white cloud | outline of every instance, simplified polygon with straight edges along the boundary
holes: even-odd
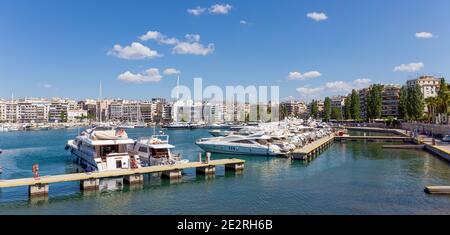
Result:
[[[196,34],[188,34],[184,37],[190,42],[199,42],[200,40],[200,35]]]
[[[245,20],[240,20],[240,24],[246,25],[248,22]]]
[[[107,54],[115,56],[119,58],[132,60],[150,58],[150,59],[163,56],[156,51],[152,50],[149,48],[137,42],[133,42],[130,46],[127,46],[123,47],[117,44],[110,50],[109,50]]]
[[[228,14],[229,12],[232,8],[232,6],[228,4],[214,4],[216,5],[212,5],[209,9],[210,14],[211,13],[218,14]]]
[[[126,82],[138,83],[149,82],[159,82],[162,78],[157,68],[150,68],[146,70],[145,70],[143,74],[139,73],[135,74],[129,71],[127,71],[123,73],[118,76],[118,80],[120,80]]]
[[[295,90],[300,93],[301,96],[307,96],[316,95],[324,90],[324,88],[322,87],[317,87],[313,88],[309,87],[299,87]]]
[[[49,89],[53,87],[53,85],[49,84],[44,84],[43,87]]]
[[[370,83],[371,81],[370,79],[366,78],[360,78],[353,81],[353,83],[357,85],[366,85]]]
[[[325,84],[325,88],[334,91],[348,91],[352,89],[352,85],[346,82],[342,81],[336,81],[332,82],[328,82]]]
[[[181,71],[178,70],[174,68],[168,68],[166,69],[162,72],[166,75],[176,75],[181,74]]]
[[[213,52],[215,48],[214,44],[213,43],[209,43],[207,47],[197,42],[180,42],[173,48],[172,49],[172,53],[175,54],[183,54],[202,55],[206,55]]]
[[[157,31],[149,31],[139,38],[143,41],[154,40],[162,44],[171,45],[175,45],[172,49],[172,54],[183,54],[202,55],[206,55],[212,53],[215,49],[214,43],[210,43],[206,46],[200,43],[200,34],[185,34],[185,41],[181,41],[175,38],[170,38],[163,34]]]
[[[415,62],[417,63],[402,64],[398,66],[397,65],[394,69],[395,72],[399,71],[402,72],[415,72],[420,70],[424,67],[424,63],[420,62]]]
[[[187,11],[188,13],[193,15],[198,16],[204,13],[206,9],[207,8],[203,8],[199,6],[195,7],[197,8],[189,9]]]
[[[314,78],[318,77],[322,75],[321,73],[317,71],[313,71],[307,72],[303,74],[295,71],[296,72],[289,72],[288,79],[289,80],[293,80],[295,79],[302,80],[310,78]]]
[[[327,20],[328,18],[325,13],[321,12],[320,13],[316,12],[311,12],[306,15],[307,17],[316,21],[320,21]]]
[[[433,34],[430,32],[419,32],[415,34],[416,37],[422,39],[426,39],[433,38]]]
[[[161,33],[157,31],[148,31],[147,33],[139,37],[142,41],[154,40],[158,42],[159,43],[169,45],[174,45],[178,43],[178,40],[175,38],[169,38]]]

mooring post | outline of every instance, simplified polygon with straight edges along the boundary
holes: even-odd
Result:
[[[198,155],[198,162],[202,163],[202,152],[199,152]]]

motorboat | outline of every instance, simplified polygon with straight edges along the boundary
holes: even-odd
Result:
[[[182,159],[180,154],[175,154],[170,151],[176,147],[173,145],[169,144],[169,135],[153,135],[150,137],[143,137],[139,139],[132,144],[128,145],[128,150],[130,153],[139,155],[139,158],[143,166],[162,165],[170,165],[189,162],[190,160]]]
[[[269,143],[270,137],[268,136],[262,136],[258,135],[254,136],[230,135],[231,136],[221,137],[205,138],[196,141],[196,145],[203,149],[204,151],[216,153],[231,154],[256,155],[275,156],[284,154],[281,150],[279,146]]]
[[[173,129],[187,129],[191,128],[191,125],[189,123],[185,122],[172,122],[174,123],[167,124],[162,126],[162,128]]]
[[[134,140],[128,137],[127,133],[122,129],[114,129],[110,127],[96,127],[82,132],[81,134],[74,139],[67,142],[66,149],[70,151],[75,161],[83,170],[88,172],[93,171],[107,171],[112,170],[136,168],[140,167],[139,155],[128,154],[127,145],[134,144]]]

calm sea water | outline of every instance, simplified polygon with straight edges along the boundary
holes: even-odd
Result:
[[[350,143],[336,143],[314,160],[308,163],[275,158],[239,156],[247,161],[243,174],[225,173],[222,167],[218,167],[216,176],[211,178],[197,177],[194,170],[186,170],[182,180],[178,182],[163,180],[156,176],[148,176],[143,188],[130,188],[126,186],[121,190],[80,193],[78,181],[50,185],[50,194],[47,200],[38,199],[29,201],[26,187],[0,189],[0,214],[450,214],[450,196],[432,196],[424,193],[423,188],[427,185],[450,185],[450,165],[423,151],[411,150],[381,149],[382,143],[373,143],[354,142]],[[0,133],[0,147],[5,151],[0,156],[0,164],[5,169],[0,179],[32,177],[31,166],[36,162],[40,164],[41,175],[66,173],[73,172],[74,167],[69,154],[64,148],[66,141],[76,136],[78,130],[57,130],[49,131]],[[195,160],[199,149],[194,143],[195,139],[209,136],[206,130],[167,130],[172,142],[176,147],[175,152],[180,152],[186,159]],[[130,137],[148,136],[152,134],[152,129],[135,129],[128,131]],[[213,155],[214,159],[230,156]]]

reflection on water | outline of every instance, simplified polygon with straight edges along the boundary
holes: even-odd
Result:
[[[280,158],[273,158],[250,156],[234,156],[245,160],[245,170],[240,172],[225,171],[224,166],[216,167],[216,175],[210,176],[196,175],[195,169],[184,170],[183,178],[176,180],[161,179],[159,174],[145,175],[144,184],[128,185],[107,184],[110,190],[99,190],[80,192],[78,182],[69,182],[50,185],[50,198],[39,198],[28,200],[26,187],[0,189],[0,214],[450,214],[450,196],[431,196],[422,192],[425,185],[450,185],[450,172],[449,164],[423,151],[418,150],[386,149],[380,148],[384,143],[372,143],[356,142],[340,143],[336,142],[318,157],[308,163]],[[0,155],[0,164],[6,169],[0,179],[24,177],[32,176],[31,167],[34,162],[39,162],[42,174],[57,174],[73,172],[74,168],[64,147],[67,140],[74,137],[77,132],[72,130],[57,130],[55,131],[0,133],[0,148],[4,149],[6,154]],[[200,149],[193,144],[196,139],[209,136],[206,130],[167,130],[172,142],[176,147],[175,152],[179,152],[186,158],[195,162]],[[130,137],[150,136],[154,131],[149,128],[128,130]],[[233,157],[228,155],[213,154],[212,159]]]

